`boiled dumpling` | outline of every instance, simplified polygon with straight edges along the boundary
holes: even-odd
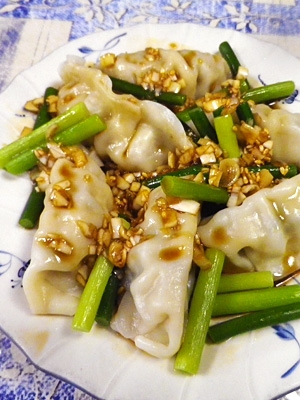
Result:
[[[80,262],[89,252],[89,246],[93,243],[93,239],[86,234],[84,227],[91,223],[97,228],[101,227],[104,216],[108,214],[113,205],[113,199],[111,191],[105,180],[105,176],[95,161],[88,157],[87,162],[83,167],[76,167],[73,162],[65,158],[58,159],[51,170],[50,183],[46,191],[44,210],[41,215],[39,225],[33,241],[30,264],[24,275],[23,282],[24,291],[30,306],[31,311],[36,314],[53,314],[74,315],[82,289],[76,281],[76,271]],[[60,194],[66,199],[66,204],[59,198]]]
[[[211,54],[193,50],[185,50],[157,49],[149,48],[145,50],[132,53],[124,53],[117,56],[113,64],[105,67],[101,67],[103,71],[110,75],[130,82],[139,84],[143,81],[147,86],[147,79],[162,82],[168,89],[169,81],[178,83],[180,88],[180,92],[193,99],[201,97],[208,92],[212,92],[221,89],[221,83],[230,77],[230,71],[226,63],[220,54]]]
[[[294,164],[300,167],[300,159],[299,155],[300,151],[300,113],[291,113],[283,109],[275,109],[263,104],[259,104],[254,107],[253,110],[256,114],[258,124],[263,127],[268,129],[273,143],[273,160],[280,161],[290,164]]]
[[[160,187],[151,191],[148,208],[146,212],[144,220],[140,225],[143,230],[145,239],[131,249],[128,256],[127,271],[127,289],[110,327],[125,337],[134,341],[137,347],[156,357],[169,357],[175,354],[179,349],[181,342],[188,299],[188,282],[192,261],[194,236],[196,232],[198,216],[183,212],[175,212],[178,219],[178,226],[174,229],[165,228],[156,201],[165,197]]]
[[[223,251],[233,264],[244,269],[261,271],[262,270],[270,270],[276,275],[281,276],[283,272],[300,266],[300,174],[292,178],[283,181],[275,187],[263,189],[247,198],[242,205],[228,208],[220,211],[207,222],[199,226],[198,233],[205,246],[217,248]]]
[[[167,163],[168,152],[176,149],[183,150],[193,146],[187,137],[180,121],[166,106],[150,101],[141,101],[130,95],[119,95],[112,92],[110,78],[97,68],[89,68],[81,63],[71,61],[64,64],[61,73],[64,83],[59,92],[58,111],[62,112],[78,102],[84,101],[90,112],[98,114],[107,123],[107,129],[95,137],[94,145],[97,152],[103,160],[110,159],[121,169],[129,171],[153,171],[159,166]]]

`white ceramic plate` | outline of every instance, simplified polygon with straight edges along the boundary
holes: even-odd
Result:
[[[231,400],[269,400],[300,385],[299,345],[300,335],[300,321],[276,327],[272,327],[236,337],[223,344],[206,346],[198,375],[191,377],[178,374],[173,371],[173,360],[159,360],[143,354],[130,343],[108,330],[96,327],[88,334],[73,332],[71,328],[71,319],[63,317],[34,316],[30,314],[21,285],[21,279],[27,262],[30,258],[30,251],[33,234],[18,227],[18,219],[30,190],[30,183],[27,177],[12,177],[0,170],[0,219],[1,223],[0,238],[0,326],[20,347],[38,367],[73,383],[96,397],[107,400],[194,400],[198,399]],[[259,77],[266,83],[292,79],[300,87],[300,60],[273,46],[235,32],[201,27],[189,24],[171,25],[146,25],[94,34],[69,43],[17,77],[6,91],[0,95],[0,147],[16,138],[22,126],[28,123],[29,116],[23,113],[22,107],[26,100],[42,95],[46,86],[59,84],[58,68],[67,55],[80,55],[93,62],[102,54],[109,51],[118,52],[141,50],[147,46],[161,46],[166,48],[175,43],[181,48],[197,49],[209,52],[216,52],[221,41],[228,40],[237,53],[242,64],[248,67],[254,81]],[[297,98],[293,103],[286,106],[293,112],[300,108]]]

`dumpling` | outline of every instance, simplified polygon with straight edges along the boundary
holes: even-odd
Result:
[[[299,155],[300,151],[300,113],[291,113],[283,109],[273,109],[268,106],[263,104],[255,105],[253,110],[258,118],[258,124],[263,127],[268,129],[272,140],[273,140],[273,159],[276,161],[281,161],[290,164],[294,164],[300,167],[300,159]]]
[[[89,252],[89,246],[93,243],[93,239],[86,234],[85,227],[91,224],[98,228],[102,226],[103,217],[109,213],[113,205],[113,197],[110,189],[105,180],[105,176],[97,164],[92,158],[88,157],[85,165],[81,167],[76,167],[73,162],[65,158],[58,159],[51,170],[50,183],[46,191],[45,206],[40,218],[39,226],[35,235],[32,247],[30,264],[24,275],[23,284],[25,294],[32,312],[36,314],[53,314],[74,315],[78,302],[82,290],[76,280],[76,271],[80,262]],[[67,200],[65,204],[60,195]]]
[[[185,314],[187,309],[189,276],[192,262],[194,236],[196,232],[198,216],[188,213],[175,211],[178,224],[175,229],[165,229],[162,221],[161,214],[158,210],[157,200],[166,198],[160,187],[151,192],[148,206],[144,220],[140,225],[144,231],[143,236],[147,238],[131,249],[128,256],[127,271],[128,289],[122,299],[117,312],[110,326],[125,337],[134,341],[136,346],[146,352],[156,357],[162,358],[174,355],[180,347],[183,331]]]
[[[147,49],[133,53],[124,53],[117,56],[113,64],[100,68],[108,75],[134,83],[138,83],[145,82],[147,85],[147,80],[153,78],[159,82],[162,80],[168,89],[169,82],[177,82],[181,87],[180,92],[193,99],[198,98],[204,95],[208,92],[212,92],[220,89],[221,83],[231,76],[228,66],[220,54],[211,54],[193,50],[180,50],[147,48]],[[103,64],[105,65],[105,55]]]
[[[221,249],[233,264],[244,269],[253,270],[269,270],[279,276],[300,266],[300,174],[290,179],[285,180],[276,186],[261,190],[246,199],[242,205],[229,208],[220,211],[207,222],[199,226],[198,233],[205,246]]]
[[[167,163],[168,152],[176,149],[183,150],[193,146],[186,134],[180,121],[168,108],[160,104],[149,101],[140,101],[130,95],[119,95],[114,93],[111,88],[111,81],[108,76],[96,68],[89,68],[81,63],[73,62],[66,62],[63,67],[61,73],[64,83],[59,93],[58,109],[60,113],[80,101],[84,101],[90,112],[98,114],[107,123],[107,129],[95,137],[94,145],[97,152],[103,160],[110,159],[121,169],[129,171],[153,171],[159,166]]]

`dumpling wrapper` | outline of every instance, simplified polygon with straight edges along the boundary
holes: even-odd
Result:
[[[288,164],[294,164],[300,167],[300,113],[291,113],[283,109],[275,109],[263,104],[254,105],[253,111],[259,118],[258,124],[263,127],[268,129],[273,143],[273,160],[284,162]]]
[[[83,100],[91,113],[97,114],[105,121],[107,128],[100,134],[95,137],[94,144],[96,150],[102,160],[110,159],[121,169],[129,171],[144,171],[149,172],[155,170],[158,166],[166,164],[169,151],[184,150],[193,146],[178,118],[166,107],[158,103],[150,101],[141,101],[130,95],[121,95],[113,93],[111,79],[97,68],[89,68],[77,60],[75,62],[69,61],[63,65],[61,75],[64,83],[59,92],[58,109],[61,114],[68,108]]]
[[[212,92],[221,89],[221,83],[231,77],[230,71],[226,62],[220,54],[211,54],[193,50],[185,50],[157,49],[153,56],[146,50],[140,51],[133,53],[124,53],[117,55],[114,65],[100,68],[108,75],[134,83],[139,83],[148,73],[155,72],[159,73],[163,71],[167,74],[171,71],[184,81],[184,85],[181,90],[181,93],[186,94],[189,98],[194,99],[200,98],[208,92]]]
[[[260,271],[269,270],[279,276],[291,268],[300,267],[300,174],[290,179],[286,179],[272,188],[263,189],[247,198],[242,205],[228,208],[220,211],[207,222],[199,226],[198,233],[205,246],[217,248],[223,251],[233,264],[244,269]]]
[[[33,241],[30,264],[24,275],[23,284],[25,294],[32,312],[36,314],[54,314],[71,315],[75,313],[82,290],[76,280],[76,273],[79,263],[88,253],[89,245],[93,243],[91,239],[84,236],[77,222],[81,221],[94,224],[97,228],[101,227],[104,215],[108,214],[113,205],[113,199],[111,191],[105,180],[105,175],[93,159],[88,158],[88,162],[83,168],[77,168],[72,162],[65,158],[61,158],[56,161],[52,169],[50,177],[50,184],[46,191],[45,202],[45,207],[41,215],[39,225]],[[54,185],[65,180],[69,180],[71,184],[70,191],[73,206],[65,208],[53,206],[50,199]],[[52,248],[44,242],[51,234],[57,235],[73,247],[71,254],[65,254]]]
[[[139,243],[130,250],[128,257],[127,269],[128,289],[122,299],[117,312],[111,324],[112,329],[118,332],[123,336],[134,341],[136,346],[151,355],[159,358],[170,357],[177,352],[181,344],[188,299],[188,282],[192,261],[194,236],[196,232],[198,216],[187,213],[177,213],[180,221],[180,228],[171,234],[164,233],[162,221],[159,213],[152,208],[156,200],[164,195],[160,187],[151,192],[148,206],[144,220],[140,225],[149,238]]]

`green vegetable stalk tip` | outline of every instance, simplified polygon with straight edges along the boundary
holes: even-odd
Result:
[[[224,42],[223,42],[219,45],[219,49],[220,53],[226,62],[231,72],[233,78],[235,79],[238,73],[239,69],[241,65],[233,49],[230,44],[226,41]],[[247,91],[250,87],[249,83],[247,80],[243,80],[242,82],[241,80],[241,92]]]
[[[231,114],[227,115],[221,116],[215,118],[214,121],[215,128],[219,143],[220,146],[226,157],[231,158],[240,158],[240,151],[238,143],[236,134],[234,130],[234,123]]]
[[[168,172],[164,174],[155,176],[156,177],[148,179],[144,181],[143,180],[143,185],[147,186],[148,188],[153,189],[159,186],[160,186],[162,178],[165,176],[178,176],[176,177],[192,176],[196,175],[204,169],[206,168],[201,164],[196,164],[189,167],[184,168],[173,171]]]
[[[213,309],[212,316],[218,316],[231,315],[257,311],[264,309],[298,302],[300,308],[300,286],[296,285],[292,285],[290,286],[274,287],[272,288],[258,289],[243,291],[228,293],[221,293],[217,295]]]
[[[33,229],[36,225],[39,219],[41,213],[44,208],[44,203],[45,193],[43,192],[37,191],[35,187],[34,187],[31,192],[29,197],[26,203],[23,211],[19,220],[19,225],[26,229]]]
[[[244,93],[242,97],[245,102],[251,100],[257,104],[262,103],[272,103],[279,100],[284,99],[290,96],[294,93],[295,89],[295,83],[292,81],[283,81],[285,82],[280,82],[251,89]]]
[[[94,323],[98,308],[106,286],[110,276],[113,270],[113,264],[106,258],[102,256],[99,256],[96,261],[85,287],[80,298],[77,310],[73,319],[73,329],[86,332],[90,331]]]
[[[212,310],[217,291],[225,257],[224,253],[215,249],[207,249],[206,254],[207,258],[211,261],[212,265],[210,269],[201,271],[199,275],[193,295],[189,312],[187,326],[182,345],[175,359],[175,370],[190,374],[196,374],[198,371],[205,342],[210,322]]]
[[[106,286],[99,306],[96,315],[95,320],[99,325],[104,326],[109,326],[117,304],[118,291],[120,286],[120,281],[116,273],[113,271],[109,278],[108,282]]]
[[[247,124],[251,126],[254,126],[254,116],[252,112],[251,108],[248,102],[241,102],[237,108],[237,114],[240,121],[244,121]]]
[[[235,53],[230,44],[227,41],[223,42],[219,45],[219,50],[223,58],[224,58],[228,65],[232,74],[233,78],[235,78],[238,72],[239,67],[240,63]]]
[[[256,272],[249,272],[233,274],[224,274],[221,276],[220,283],[218,289],[218,293],[223,293],[236,292],[240,291],[257,289],[270,288],[274,286],[274,279],[273,275],[271,271],[258,271]]]
[[[285,305],[266,309],[240,316],[211,326],[208,330],[208,337],[215,343],[220,343],[237,335],[259,329],[292,321],[300,318],[300,306],[298,302]]]
[[[189,111],[189,115],[197,130],[199,135],[199,137],[203,137],[207,136],[208,137],[216,143],[218,143],[218,139],[215,130],[211,124],[206,114],[202,108],[198,107],[197,107],[190,110]]]
[[[58,133],[85,119],[90,115],[88,110],[84,103],[79,103],[64,113],[52,119],[48,122],[33,131],[28,135],[20,138],[0,149],[0,169],[4,168],[9,161],[16,156],[26,151],[39,147],[46,139],[48,133]]]
[[[98,115],[92,115],[87,118],[68,128],[54,135],[51,140],[56,143],[63,146],[70,146],[78,144],[103,131],[106,127],[105,123],[100,118]],[[33,168],[38,162],[38,158],[35,154],[35,149],[31,149],[18,155],[6,164],[5,168],[7,172],[15,175],[19,175]],[[47,147],[46,141],[43,141],[40,148],[46,151]]]
[[[205,201],[220,204],[226,204],[228,200],[229,196],[228,192],[222,188],[209,185],[210,184],[196,182],[186,179],[175,176],[164,176],[161,182],[161,186],[164,192],[168,196],[189,199],[197,201]]]

